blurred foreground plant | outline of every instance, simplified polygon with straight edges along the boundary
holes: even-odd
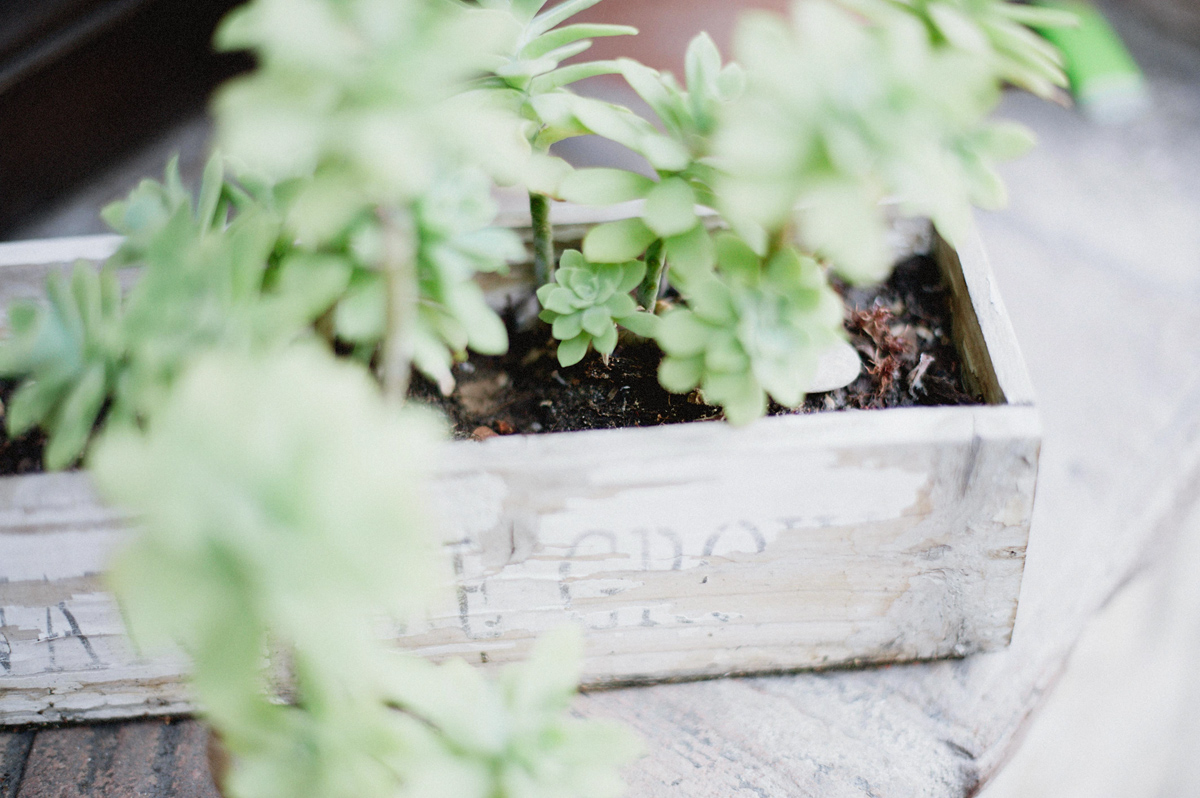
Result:
[[[205,716],[235,759],[224,785],[231,798],[366,798],[390,796],[469,798],[618,795],[622,786],[615,769],[639,752],[630,732],[609,723],[571,719],[565,714],[578,682],[581,644],[577,631],[567,627],[542,639],[528,662],[507,669],[494,684],[460,661],[435,666],[393,650],[375,636],[381,617],[404,621],[422,612],[443,578],[422,499],[433,446],[442,431],[431,414],[387,403],[363,371],[309,346],[266,357],[212,353],[198,359],[143,430],[113,429],[101,439],[88,463],[104,496],[139,516],[139,531],[112,568],[110,579],[136,638],[143,646],[177,641],[193,660],[193,683]],[[281,662],[291,678],[285,694],[269,687]]]
[[[51,469],[67,467],[80,456],[105,406],[110,419],[137,424],[155,409],[185,366],[200,353],[216,348],[266,351],[305,336],[312,322],[344,290],[344,282],[318,262],[274,257],[280,234],[279,217],[224,176],[220,155],[208,162],[197,203],[181,185],[175,161],[168,166],[164,184],[146,180],[125,201],[107,206],[103,215],[126,240],[99,273],[86,264],[76,264],[69,278],[53,272],[47,282],[48,305],[18,301],[9,310],[12,334],[0,343],[0,374],[24,379],[9,405],[5,425],[12,436],[39,424],[50,433],[44,463]],[[124,295],[118,280],[118,270],[132,266],[141,267],[135,285]]]

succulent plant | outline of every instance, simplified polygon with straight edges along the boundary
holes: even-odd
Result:
[[[1075,15],[1061,10],[1037,5],[994,0],[848,0],[847,5],[872,18],[881,17],[890,6],[915,15],[928,26],[938,44],[954,48],[988,63],[999,78],[1045,98],[1052,98],[1067,86],[1061,55],[1055,47],[1027,27],[1060,27],[1076,25]]]
[[[492,798],[497,795],[616,796],[622,789],[616,768],[638,753],[637,739],[616,724],[572,718],[566,714],[579,677],[581,640],[568,628],[541,640],[528,661],[507,669],[494,684],[461,661],[436,666],[400,652],[374,637],[380,615],[402,621],[421,611],[443,578],[423,501],[432,448],[441,431],[432,414],[410,407],[397,411],[362,370],[311,346],[263,357],[212,352],[197,359],[143,431],[130,427],[105,433],[89,461],[103,495],[138,514],[143,521],[113,568],[111,580],[140,645],[180,644],[191,657],[198,700],[236,762],[222,786],[234,798]],[[268,692],[268,651],[290,666],[289,700]]]
[[[794,6],[792,25],[766,14],[748,16],[739,30],[735,47],[748,76],[746,93],[727,108],[714,148],[725,172],[717,185],[723,211],[760,251],[765,251],[754,226],[776,231],[794,226],[803,242],[851,281],[878,281],[890,267],[880,201],[893,196],[905,212],[929,216],[950,240],[960,239],[969,225],[971,203],[993,208],[1004,201],[1004,189],[992,166],[994,161],[1020,154],[1032,144],[1032,136],[1020,126],[985,119],[999,98],[1000,65],[991,60],[947,45],[904,4],[863,4],[873,14],[871,23],[838,6],[819,0]]]
[[[388,671],[389,697],[395,704],[420,718],[422,727],[437,729],[428,746],[419,747],[412,755],[425,761],[408,769],[433,782],[451,782],[451,789],[422,786],[412,792],[422,796],[447,794],[456,798],[490,798],[494,796],[563,796],[569,798],[614,798],[624,792],[617,768],[638,756],[642,747],[639,740],[621,725],[601,720],[570,717],[569,708],[579,680],[583,643],[578,628],[565,625],[546,634],[536,643],[527,661],[506,667],[493,684],[460,659],[438,666],[414,657],[401,656]]]
[[[543,308],[539,318],[551,324],[552,334],[561,342],[557,350],[558,361],[565,367],[578,363],[592,346],[605,358],[613,352],[618,341],[617,324],[638,335],[652,336],[657,327],[658,318],[638,308],[630,293],[641,281],[645,272],[645,264],[636,260],[619,263],[590,263],[576,250],[568,250],[562,254],[561,264],[555,275],[555,281],[538,288],[537,297]]]
[[[9,309],[11,336],[0,343],[0,374],[23,380],[8,410],[6,424],[11,435],[41,425],[50,435],[43,461],[50,470],[67,467],[79,457],[106,407],[109,418],[124,422],[138,421],[158,403],[189,360],[213,347],[270,348],[298,338],[344,289],[348,272],[318,260],[290,256],[270,265],[279,234],[278,220],[225,177],[221,156],[215,155],[207,164],[197,203],[180,183],[176,161],[169,163],[164,182],[143,181],[126,200],[107,206],[103,215],[126,239],[102,269],[77,263],[70,278],[55,272],[47,278],[47,303],[16,303]],[[125,296],[115,270],[131,265],[142,269]],[[228,215],[240,206],[232,223]]]
[[[490,76],[478,84],[502,98],[503,104],[526,121],[526,136],[532,149],[532,157],[523,179],[530,192],[530,209],[534,233],[534,272],[539,284],[550,281],[556,262],[549,212],[550,196],[563,197],[563,181],[571,176],[571,166],[548,152],[551,145],[569,137],[592,134],[604,136],[643,153],[653,164],[682,169],[685,153],[652,125],[623,106],[574,94],[567,86],[582,79],[622,71],[621,63],[613,61],[576,62],[562,67],[561,62],[589,49],[592,37],[636,34],[636,29],[624,25],[584,24],[560,25],[578,13],[597,4],[598,0],[568,0],[542,12],[546,0],[484,0],[480,5],[508,12],[520,31],[512,51],[492,68]],[[594,204],[608,202],[602,195],[579,190],[576,201]]]
[[[49,432],[44,458],[47,469],[63,469],[78,458],[87,443],[109,395],[113,392],[124,352],[121,324],[120,288],[112,270],[99,273],[88,264],[77,263],[69,280],[63,274],[51,273],[46,282],[48,305],[25,302],[12,303],[8,311],[10,337],[0,344],[0,375],[24,379],[4,410],[8,435],[17,436],[39,425]]]
[[[419,295],[418,314],[413,332],[413,365],[448,393],[455,387],[450,366],[466,357],[468,349],[484,354],[500,354],[507,350],[507,334],[502,320],[488,304],[475,278],[477,274],[501,271],[526,254],[519,238],[510,230],[489,226],[497,211],[486,178],[478,172],[461,171],[440,176],[414,207],[417,275]],[[367,216],[349,236],[342,255],[355,265],[349,289],[333,311],[334,329],[339,338],[372,353],[384,335],[386,320],[385,281],[377,266],[383,257],[382,231],[376,219]]]
[[[639,199],[645,201],[640,218],[621,220],[598,225],[585,236],[583,254],[595,262],[617,262],[646,254],[647,274],[638,291],[638,302],[645,307],[654,307],[664,268],[669,263],[680,280],[709,271],[713,264],[713,250],[710,238],[695,209],[697,205],[716,206],[712,185],[717,172],[710,159],[712,138],[722,107],[740,95],[744,81],[740,66],[721,63],[720,55],[710,36],[702,33],[691,40],[685,58],[687,89],[682,89],[670,73],[661,73],[628,58],[618,61],[623,76],[657,115],[669,137],[687,157],[667,164],[652,159],[653,149],[634,141],[628,145],[656,165],[657,181],[625,170],[599,168],[581,169],[564,178],[560,192],[564,199],[587,204],[612,203]]]
[[[765,414],[768,396],[786,407],[796,407],[803,401],[806,384],[815,372],[819,354],[842,338],[842,305],[817,263],[789,246],[776,252],[765,262],[738,238],[726,232],[717,238],[719,269],[713,274],[689,284],[688,304],[664,314],[655,337],[665,356],[660,367],[660,381],[670,392],[687,393],[699,387],[705,401],[721,405],[730,423],[745,424]]]

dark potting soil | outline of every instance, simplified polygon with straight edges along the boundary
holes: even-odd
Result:
[[[661,352],[651,343],[621,343],[606,363],[593,351],[578,365],[561,369],[554,354],[557,344],[544,326],[518,332],[510,323],[510,349],[507,355],[490,357],[476,355],[455,367],[456,391],[444,398],[430,381],[417,379],[411,395],[442,409],[452,419],[455,437],[480,439],[500,435],[643,426],[723,418],[721,409],[704,403],[698,391],[684,396],[665,391],[656,381]],[[850,309],[845,327],[864,364],[861,376],[851,385],[825,393],[810,394],[800,408],[793,410],[771,403],[770,414],[914,406],[977,404],[983,401],[965,390],[959,356],[952,342],[948,291],[942,284],[936,263],[929,257],[914,257],[898,265],[887,283],[865,289],[836,285]]]
[[[6,426],[0,424],[0,475],[14,475],[39,472],[43,470],[42,460],[46,437],[38,427],[12,439],[8,434]],[[0,380],[0,411],[8,407],[12,396],[19,384],[19,381]]]
[[[451,419],[455,437],[479,439],[496,435],[644,426],[723,418],[721,408],[705,404],[697,391],[684,396],[666,392],[656,381],[661,354],[652,343],[621,343],[607,364],[593,351],[577,366],[561,369],[554,354],[557,344],[544,325],[520,332],[510,323],[510,353],[494,357],[474,355],[454,368],[458,388],[448,397],[443,397],[431,382],[417,377],[410,395],[442,409]],[[866,289],[836,285],[849,307],[846,329],[864,364],[861,376],[849,386],[825,393],[809,394],[801,408],[793,410],[771,403],[770,414],[933,405],[979,404],[983,400],[968,393],[962,380],[960,360],[952,342],[948,293],[932,258],[918,256],[897,265],[888,283]],[[0,427],[0,475],[41,472],[45,436],[38,429],[12,439]],[[0,413],[7,405],[18,383],[0,380]]]

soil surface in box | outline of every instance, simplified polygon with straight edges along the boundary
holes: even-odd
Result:
[[[453,421],[455,437],[480,439],[497,434],[521,434],[654,425],[723,418],[720,408],[706,405],[697,391],[687,395],[670,394],[657,383],[657,369],[662,355],[652,343],[620,344],[607,364],[593,351],[578,365],[561,369],[554,354],[557,344],[544,326],[521,333],[510,328],[510,351],[502,357],[474,356],[454,369],[458,386],[451,396],[443,398],[431,383],[419,379],[412,394],[444,410]],[[914,257],[897,265],[888,283],[868,288],[836,286],[848,305],[847,331],[864,364],[860,377],[848,387],[812,395],[796,411],[771,403],[770,414],[931,405],[981,404],[982,400],[968,393],[963,383],[959,356],[952,342],[948,291],[941,283],[936,263],[929,257]]]
[[[454,368],[458,388],[446,398],[431,383],[418,377],[412,389],[413,397],[441,408],[452,420],[455,437],[479,439],[499,434],[520,434],[653,425],[722,418],[721,408],[705,405],[697,391],[687,395],[668,394],[656,381],[661,354],[653,344],[620,344],[606,365],[594,351],[573,368],[560,368],[555,355],[556,343],[544,325],[522,332],[510,327],[510,352],[498,357],[474,356]],[[978,404],[983,400],[968,393],[962,379],[960,362],[952,341],[948,295],[933,259],[917,256],[899,264],[886,284],[865,289],[837,285],[849,308],[846,329],[864,364],[861,376],[848,387],[809,396],[801,407],[793,411],[772,403],[771,414],[931,405]],[[45,436],[36,430],[14,439],[0,430],[0,475],[40,472]],[[6,407],[18,383],[0,381],[0,399]]]

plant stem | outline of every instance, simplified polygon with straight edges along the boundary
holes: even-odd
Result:
[[[774,232],[769,238],[767,260],[776,253],[794,244],[795,240],[795,230],[792,223],[788,222]]]
[[[529,195],[533,234],[535,280],[539,287],[550,282],[554,275],[555,263],[555,255],[552,226],[549,218],[550,202],[548,196],[531,191]]]
[[[409,213],[392,208],[380,208],[379,215],[383,226],[384,250],[383,270],[385,283],[386,301],[385,328],[379,367],[385,398],[397,404],[402,403],[406,396],[411,373],[414,344],[413,330],[418,310],[419,291],[415,259],[415,234],[413,221]]]
[[[645,261],[647,268],[645,276],[635,293],[635,299],[639,305],[653,314],[659,293],[666,260],[665,245],[661,238],[651,243],[646,252]]]

